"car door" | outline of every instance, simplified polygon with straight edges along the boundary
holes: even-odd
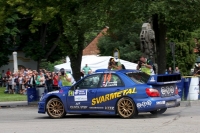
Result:
[[[76,111],[80,111],[87,110],[94,111],[96,110],[95,106],[92,108],[90,108],[91,103],[92,99],[96,97],[96,94],[97,88],[99,84],[101,74],[93,74],[95,75],[91,75],[84,78],[73,86],[71,90],[69,90],[68,95],[67,101],[68,105],[68,109],[72,111],[72,110]]]
[[[99,111],[114,111],[115,109],[115,104],[119,97],[121,97],[121,93],[122,93],[125,87],[123,81],[121,79],[117,74],[113,73],[105,73],[102,77],[100,83],[100,88],[98,88],[96,95],[96,96],[93,100],[92,98],[92,103],[98,110]]]

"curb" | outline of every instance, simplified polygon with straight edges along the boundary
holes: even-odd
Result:
[[[29,102],[29,103],[26,101],[12,101],[10,102],[0,102],[0,108],[13,107],[23,106],[27,106],[38,105],[38,102]]]

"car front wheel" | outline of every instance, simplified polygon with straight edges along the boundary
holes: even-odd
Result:
[[[135,105],[135,104],[132,100],[132,99],[125,97],[123,98],[122,98],[118,101],[117,105],[117,109],[118,113],[120,116],[120,117],[125,118],[132,118],[137,115],[137,111]]]
[[[66,114],[63,103],[59,100],[61,99],[55,98],[53,98],[49,100],[46,106],[47,114],[52,118],[61,118],[65,116]]]

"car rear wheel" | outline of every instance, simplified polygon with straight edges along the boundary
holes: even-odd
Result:
[[[55,98],[53,98],[49,100],[46,106],[47,114],[52,118],[61,118],[65,116],[66,114],[63,103],[59,100],[61,99]]]
[[[134,103],[130,98],[124,97],[125,98],[121,98],[118,102],[117,104],[117,108],[118,114],[121,116],[119,117],[126,118],[132,118],[137,115],[137,111]]]
[[[154,111],[150,111],[150,113],[154,115],[158,114],[162,114],[168,109],[166,108],[162,109],[159,109]]]

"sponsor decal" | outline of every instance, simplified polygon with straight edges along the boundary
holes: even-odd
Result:
[[[151,77],[150,82],[155,82],[155,81],[154,77]]]
[[[74,96],[74,91],[70,90],[68,92],[68,96]]]
[[[165,87],[161,87],[161,91],[162,95],[169,96],[173,95],[174,93],[174,87],[172,86],[167,86]]]
[[[181,100],[181,98],[179,98],[175,101],[180,102]]]
[[[129,88],[131,89],[127,89],[112,93],[97,97],[92,99],[92,105],[100,104],[104,102],[106,102],[112,100],[116,98],[118,98],[122,96],[125,96],[131,94],[137,93],[136,90],[136,88]]]
[[[104,107],[89,107],[89,109],[104,109]]]
[[[174,106],[175,105],[175,101],[167,101],[166,104],[166,106]]]
[[[74,105],[80,105],[80,102],[78,102]]]
[[[107,87],[110,86],[117,86],[117,81],[113,81],[115,82],[109,82],[107,83]]]
[[[137,108],[143,108],[151,106],[152,103],[149,99],[148,101],[144,101],[140,103],[137,103]]]
[[[47,94],[59,93],[59,90],[55,91],[49,92]]]
[[[106,105],[105,110],[114,110],[114,107],[107,106]]]
[[[70,109],[87,109],[89,107],[87,106],[70,106]]]
[[[74,101],[87,101],[87,90],[75,90],[74,95]]]
[[[157,101],[156,104],[159,105],[165,104],[165,101]]]

